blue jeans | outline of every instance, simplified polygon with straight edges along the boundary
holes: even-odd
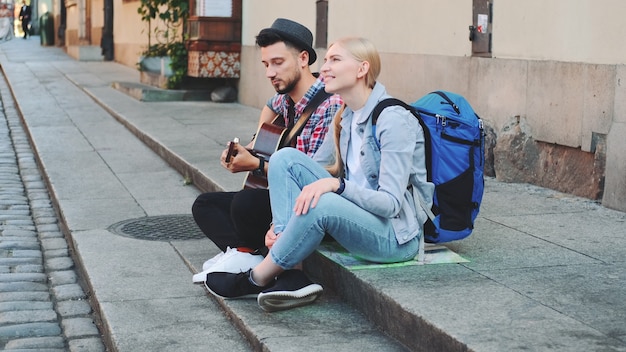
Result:
[[[307,214],[295,216],[293,210],[295,200],[304,186],[321,178],[332,177],[325,169],[303,153],[291,148],[283,148],[272,155],[268,175],[271,207],[275,232],[281,234],[270,251],[271,260],[284,269],[289,269],[301,262],[317,248],[327,233],[352,254],[369,261],[381,263],[388,263],[406,261],[414,258],[417,253],[419,245],[418,237],[402,245],[398,244],[390,219],[385,218],[372,214],[343,197],[332,192],[323,194],[315,208],[310,208]]]

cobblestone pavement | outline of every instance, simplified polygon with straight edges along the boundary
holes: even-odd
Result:
[[[105,345],[98,330],[87,295],[79,283],[79,277],[70,254],[70,249],[62,233],[45,184],[37,167],[36,160],[20,121],[4,77],[0,77],[0,96],[2,100],[0,123],[0,350],[37,351],[106,351]]]

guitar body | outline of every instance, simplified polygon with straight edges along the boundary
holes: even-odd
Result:
[[[282,146],[286,135],[287,129],[283,126],[277,124],[278,120],[283,118],[279,116],[271,124],[267,123],[263,123],[259,128],[256,135],[251,153],[264,158],[267,162],[271,155]],[[256,189],[260,188],[264,189],[268,188],[267,178],[264,176],[258,176],[249,171],[242,187],[250,189]]]

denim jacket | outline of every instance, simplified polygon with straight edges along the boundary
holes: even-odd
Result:
[[[364,209],[378,216],[391,219],[398,244],[404,244],[420,234],[427,217],[419,202],[414,201],[411,186],[415,189],[422,199],[423,205],[431,209],[434,185],[427,181],[425,161],[424,135],[418,121],[409,111],[399,106],[394,106],[384,109],[378,118],[375,137],[373,133],[371,117],[374,108],[379,101],[390,97],[382,84],[377,82],[363,109],[362,120],[357,121],[358,126],[357,131],[361,136],[360,163],[371,188],[364,188],[346,178],[342,196]],[[342,116],[340,139],[341,156],[345,166],[352,122],[354,115],[352,110],[346,107]],[[324,165],[334,162],[334,127],[332,127],[314,159]]]

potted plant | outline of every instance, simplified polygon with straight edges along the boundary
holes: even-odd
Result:
[[[148,48],[142,53],[138,64],[139,70],[149,72],[157,72],[161,75],[167,77],[167,88],[173,89],[181,87],[183,78],[187,73],[187,50],[184,44],[184,36],[178,33],[186,33],[186,26],[189,15],[189,0],[141,0],[138,11],[143,21],[148,23]]]

